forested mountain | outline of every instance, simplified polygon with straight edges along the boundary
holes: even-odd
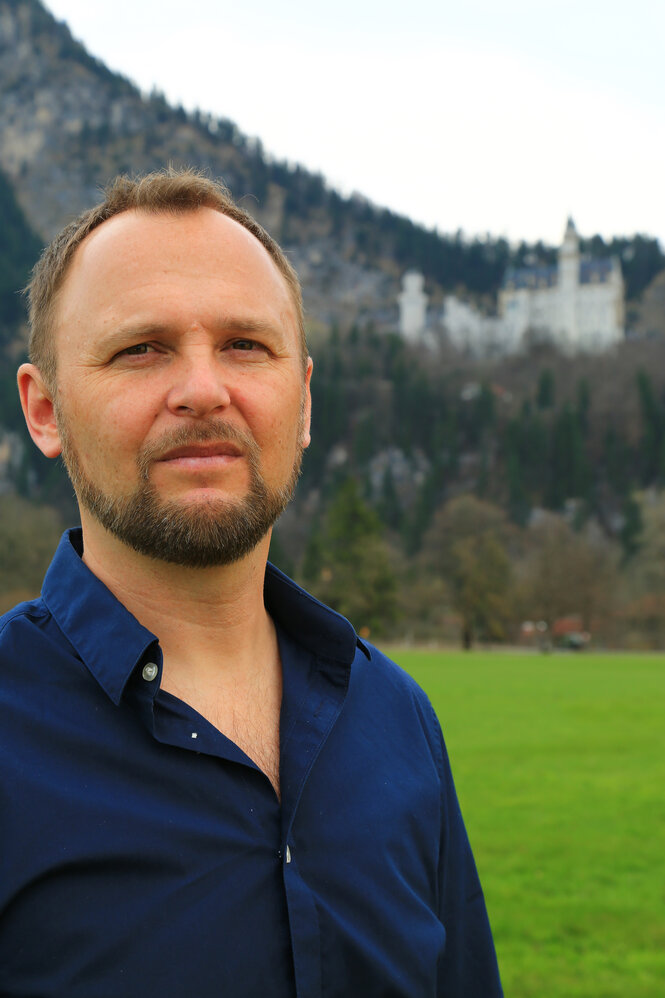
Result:
[[[420,351],[395,336],[355,328],[345,335],[335,334],[314,350],[316,376],[313,380],[315,433],[305,466],[303,484],[333,492],[336,481],[353,476],[388,528],[400,534],[408,554],[416,553],[437,507],[462,493],[473,493],[502,507],[512,522],[525,525],[537,509],[566,512],[580,524],[592,517],[630,553],[629,509],[634,492],[665,486],[665,341],[627,342],[606,355],[565,357],[550,347],[538,346],[530,352],[489,364],[462,358],[451,351]]]
[[[602,564],[605,579],[611,578],[610,562],[626,579],[646,550],[645,536],[660,529],[645,496],[656,495],[665,480],[665,348],[659,336],[665,256],[657,241],[645,235],[581,241],[596,256],[619,255],[627,287],[629,327],[644,334],[599,358],[565,358],[545,346],[492,365],[465,358],[443,343],[430,349],[408,346],[396,335],[398,282],[405,268],[422,270],[434,305],[451,290],[491,310],[506,269],[536,259],[553,263],[555,248],[431,232],[358,196],[343,198],[319,176],[273,159],[231,122],[169,106],[157,92],[147,96],[88,54],[37,0],[0,0],[0,494],[1,590],[27,591],[39,584],[40,559],[25,559],[20,545],[36,531],[49,536],[74,515],[70,489],[60,469],[27,445],[15,396],[14,371],[26,345],[22,288],[42,244],[70,217],[99,198],[98,189],[115,174],[160,168],[168,162],[197,166],[223,178],[236,197],[284,244],[303,281],[308,327],[315,362],[313,443],[305,460],[298,500],[276,531],[274,556],[325,598],[374,630],[399,631],[408,615],[414,634],[442,634],[448,609],[464,618],[467,635],[511,637],[520,616],[583,611],[592,619],[591,584],[578,596],[563,582],[561,601],[543,598],[538,609],[523,602],[521,586],[544,551],[566,552],[569,560],[588,548],[587,578]],[[631,586],[634,599],[665,590],[665,581]],[[554,515],[556,526],[536,543],[532,527]],[[472,616],[455,600],[461,591],[476,593]],[[627,626],[649,619],[649,606],[640,604]],[[520,566],[507,598],[494,596],[508,591],[509,563]],[[448,540],[452,530],[461,546],[453,556]],[[488,591],[478,579],[493,579]]]

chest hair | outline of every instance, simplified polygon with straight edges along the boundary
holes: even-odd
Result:
[[[227,683],[204,689],[186,684],[165,683],[164,688],[177,697],[187,703],[241,749],[269,779],[279,798],[279,723],[282,691],[280,666],[269,678],[264,676],[252,683],[233,684]]]

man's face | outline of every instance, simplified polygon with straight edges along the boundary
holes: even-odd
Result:
[[[123,541],[146,555],[181,564],[200,566],[229,563],[252,550],[286,505],[295,485],[303,449],[309,441],[309,370],[303,374],[296,314],[287,286],[266,251],[246,229],[214,210],[206,208],[178,215],[126,212],[103,224],[86,238],[76,253],[57,303],[55,341],[58,375],[57,418],[62,453],[83,510]]]

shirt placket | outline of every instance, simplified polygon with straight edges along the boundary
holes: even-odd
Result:
[[[297,998],[322,998],[322,985],[321,938],[318,914],[313,894],[301,872],[298,861],[298,837],[307,831],[299,831],[297,819],[298,805],[317,758],[341,711],[346,693],[348,670],[330,669],[310,669],[307,693],[300,702],[295,719],[291,722],[288,739],[282,750],[282,823],[283,845],[282,854],[284,885],[286,894],[296,983]]]

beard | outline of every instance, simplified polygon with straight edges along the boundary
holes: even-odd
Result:
[[[200,568],[225,565],[238,561],[250,553],[265,536],[291,500],[300,472],[303,452],[301,427],[299,427],[294,464],[287,482],[280,488],[270,488],[262,477],[259,467],[259,448],[251,435],[222,420],[208,420],[189,427],[182,427],[163,437],[157,445],[145,446],[137,456],[138,484],[132,493],[119,496],[107,495],[86,475],[61,412],[55,411],[62,447],[62,458],[80,504],[106,529],[118,539],[142,555],[181,566]],[[238,445],[249,465],[250,481],[246,494],[236,499],[209,498],[196,502],[162,499],[149,477],[151,464],[172,448],[225,440]]]

